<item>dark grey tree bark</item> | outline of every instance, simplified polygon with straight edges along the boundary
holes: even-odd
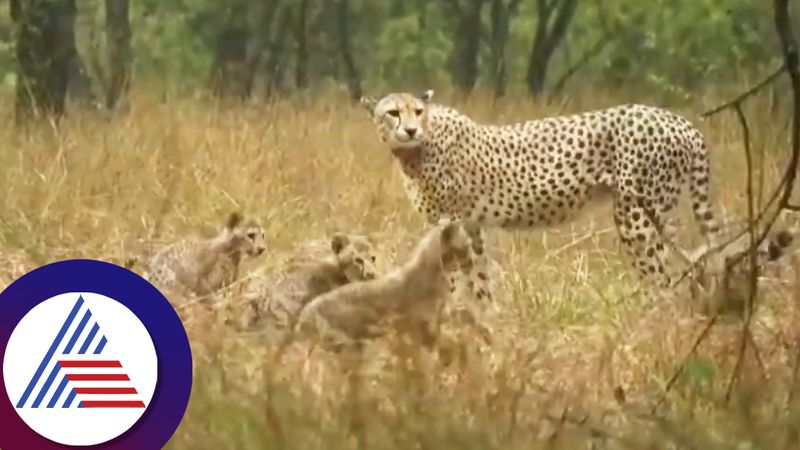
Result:
[[[131,39],[132,35],[129,17],[129,0],[105,0],[106,16],[106,31],[108,46],[108,65],[109,69],[108,84],[106,91],[106,107],[113,110],[120,100],[127,95],[130,83],[132,60]]]
[[[299,89],[305,89],[308,85],[309,78],[308,73],[309,46],[308,43],[308,28],[310,9],[309,0],[300,0],[294,19],[294,32],[296,48],[295,57],[295,86]]]
[[[336,28],[345,76],[351,97],[356,100],[362,96],[362,83],[360,75],[354,59],[350,34],[350,5],[349,0],[337,0],[336,19]]]
[[[491,54],[489,71],[493,81],[493,89],[495,98],[499,98],[505,95],[508,83],[507,62],[505,53],[509,38],[511,20],[517,13],[521,0],[511,0],[507,2],[504,0],[491,0],[490,9],[491,25],[492,23],[491,31],[490,52]]]
[[[477,82],[479,73],[479,53],[481,40],[483,32],[481,21],[481,13],[485,0],[468,0],[467,5],[463,6],[456,0],[449,0],[448,2],[457,19],[456,35],[454,41],[454,49],[450,59],[451,76],[456,87],[464,93],[470,93]]]
[[[559,45],[563,40],[577,8],[577,0],[537,0],[537,8],[538,18],[537,27],[529,56],[527,74],[527,87],[530,95],[539,95],[544,89],[547,73],[551,59]]]
[[[24,121],[34,116],[45,115],[57,118],[63,116],[71,66],[75,45],[74,29],[76,9],[74,0],[11,0],[10,5],[11,16],[15,26],[16,55],[19,65],[19,73],[16,96],[16,116],[18,121]]]
[[[291,8],[285,7],[279,16],[280,20],[276,22],[275,30],[272,36],[270,45],[264,68],[265,78],[264,94],[267,99],[271,97],[284,88],[285,83],[286,65],[287,67],[286,59],[288,44],[287,40],[290,35],[290,25],[293,18]]]
[[[275,23],[282,4],[282,0],[266,0],[259,21],[261,25],[255,32],[253,49],[249,54],[246,72],[245,89],[249,96],[252,94],[256,81],[259,70],[272,50],[273,37],[275,30],[281,28]]]
[[[211,76],[212,90],[217,97],[224,98],[236,98],[245,99],[249,94],[247,87],[248,53],[248,45],[252,36],[244,18],[244,12],[237,8],[228,14],[222,27],[217,35]]]

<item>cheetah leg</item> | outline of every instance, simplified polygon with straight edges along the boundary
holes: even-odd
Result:
[[[476,298],[480,301],[493,301],[493,297],[489,275],[489,264],[488,257],[486,253],[486,233],[484,228],[480,227],[473,230],[467,230],[472,242],[472,247],[474,258],[473,264],[469,272],[467,282],[468,286]]]
[[[653,220],[658,220],[658,216],[654,216],[652,212],[648,212],[640,198],[630,193],[624,192],[616,195],[614,206],[614,217],[620,238],[622,246],[632,259],[635,267],[644,280],[653,283],[662,288],[669,286],[670,278],[666,272],[666,264],[668,253],[657,224]]]

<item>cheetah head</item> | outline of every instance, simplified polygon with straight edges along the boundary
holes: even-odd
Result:
[[[223,231],[223,237],[229,244],[229,250],[253,257],[261,255],[266,250],[265,238],[265,234],[262,227],[256,221],[252,219],[245,221],[243,217],[240,213],[235,212],[230,214]]]
[[[340,233],[335,233],[331,239],[331,248],[334,254],[339,268],[345,276],[349,282],[368,280],[376,278],[378,273],[376,266],[377,254],[373,244],[366,237],[357,235],[347,235]]]
[[[433,90],[428,90],[420,95],[414,95],[407,93],[391,93],[379,99],[371,97],[361,97],[360,102],[369,112],[382,142],[386,143],[393,149],[401,149],[416,148],[420,146],[425,137],[425,130],[427,123],[427,108],[433,96]]]

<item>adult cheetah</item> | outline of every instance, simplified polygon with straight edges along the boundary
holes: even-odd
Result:
[[[433,90],[423,94],[391,93],[382,98],[362,97],[361,102],[369,111],[380,138],[391,150],[402,170],[405,189],[415,208],[433,224],[442,218],[475,220],[482,225],[474,236],[475,264],[469,280],[478,298],[491,298],[484,245],[485,228],[516,229],[552,226],[573,218],[590,200],[597,199],[601,193],[612,193],[615,220],[622,245],[643,278],[665,287],[671,280],[665,269],[667,250],[661,233],[669,212],[673,210],[685,185],[690,189],[694,216],[703,234],[712,242],[718,229],[709,200],[709,158],[703,136],[687,119],[663,109],[637,104],[628,104],[578,114],[547,118],[506,125],[491,125],[478,123],[455,109],[432,102]]]

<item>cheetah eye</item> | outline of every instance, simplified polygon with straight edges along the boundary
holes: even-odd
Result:
[[[256,236],[256,233],[254,232],[249,232],[247,235],[247,237],[251,240],[255,240]]]
[[[362,266],[363,266],[364,262],[364,260],[362,258],[358,257],[354,260],[357,265]]]
[[[419,116],[423,113],[423,110],[421,109],[416,109],[415,112],[416,115]]]
[[[376,262],[376,256],[371,256],[370,258],[371,262],[374,262],[372,263]]]
[[[399,118],[400,114],[399,110],[395,109],[392,109],[387,111],[387,114],[393,117],[398,118]]]

